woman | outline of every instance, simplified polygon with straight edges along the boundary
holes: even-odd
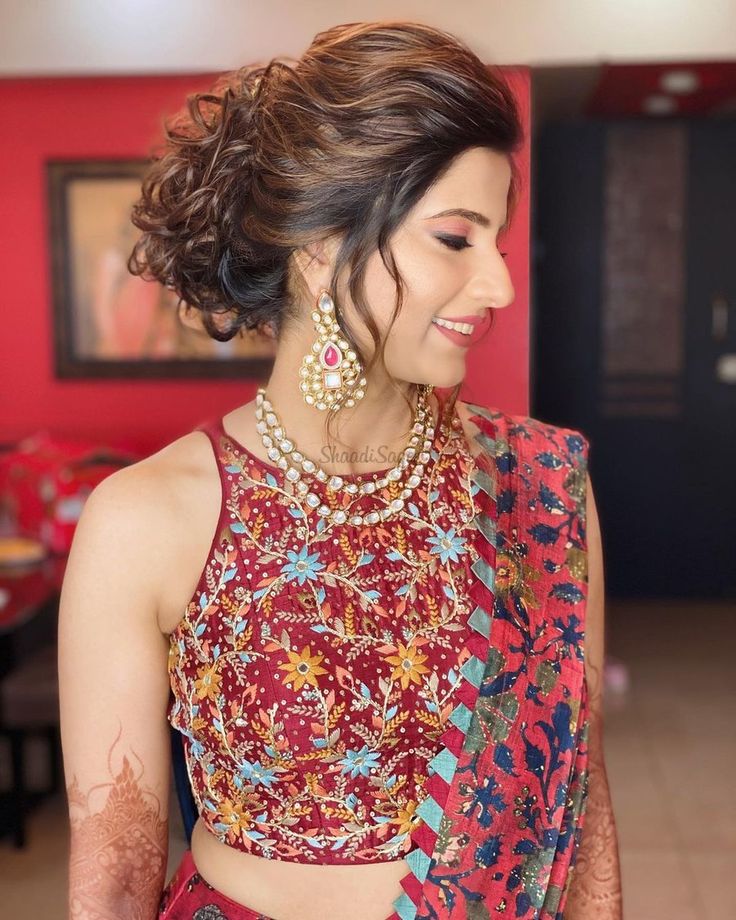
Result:
[[[70,911],[76,917],[250,918],[379,920],[416,917],[620,917],[616,845],[600,739],[603,592],[598,525],[586,466],[588,445],[581,433],[457,400],[470,347],[487,331],[495,311],[513,302],[513,286],[498,244],[510,219],[518,185],[512,156],[522,139],[518,112],[505,82],[451,35],[420,24],[392,23],[342,25],[321,33],[296,65],[279,62],[230,74],[167,126],[167,144],[150,168],[132,219],[142,233],[130,269],[170,286],[215,339],[228,340],[241,328],[268,331],[279,342],[272,373],[254,400],[207,422],[143,461],[108,478],[90,496],[78,526],[63,589],[60,630],[62,730],[71,822]],[[181,733],[199,815],[187,853],[166,885],[170,724]]]

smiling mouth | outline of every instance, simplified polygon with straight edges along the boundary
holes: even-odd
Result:
[[[473,332],[475,328],[474,324],[463,322],[456,322],[447,320],[440,318],[433,318],[432,322],[439,326],[458,332],[464,335],[470,336]]]

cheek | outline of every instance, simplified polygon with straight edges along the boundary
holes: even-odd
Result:
[[[459,265],[441,251],[437,251],[432,241],[404,239],[394,243],[393,248],[397,266],[404,281],[404,299],[401,312],[391,331],[388,347],[392,350],[422,343],[431,330],[432,317],[445,311],[462,290],[464,282]],[[385,334],[396,303],[396,285],[378,252],[373,252],[366,265],[364,289],[371,309],[381,334]],[[374,344],[365,324],[352,305],[345,287],[342,297],[342,308],[356,334],[357,343],[371,351]]]
[[[396,242],[393,247],[397,266],[404,281],[404,303],[401,316],[394,328],[401,322],[408,322],[412,316],[415,325],[419,322],[428,322],[461,292],[466,281],[460,260],[452,252],[443,250],[433,238],[424,235],[419,237],[406,237]],[[385,314],[385,323],[389,319],[395,299],[395,283],[376,252],[368,262],[367,281],[377,293],[376,311]]]
[[[388,326],[394,308],[396,297],[396,285],[388,270],[384,264],[379,253],[375,251],[369,259],[366,266],[364,288],[370,308],[380,331],[384,332]]]

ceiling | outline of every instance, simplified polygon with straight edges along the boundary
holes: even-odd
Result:
[[[119,0],[107,3],[96,0],[0,0],[0,79],[15,76],[180,73],[211,73],[279,55],[299,56],[319,31],[341,23],[387,19],[408,19],[444,28],[468,43],[484,60],[504,65],[551,67],[645,62],[724,61],[736,59],[736,0],[511,0],[463,0],[458,4],[440,0],[157,0]]]

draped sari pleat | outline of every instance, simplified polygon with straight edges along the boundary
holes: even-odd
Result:
[[[390,920],[481,920],[502,913],[524,920],[561,920],[583,827],[587,789],[588,692],[584,669],[584,630],[587,589],[587,546],[585,536],[585,495],[588,442],[580,432],[468,403],[470,441],[476,463],[474,475],[480,555],[473,567],[472,655],[463,666],[464,681],[426,784],[428,794],[418,811],[423,820],[412,833],[412,850],[405,858],[409,868]]]

